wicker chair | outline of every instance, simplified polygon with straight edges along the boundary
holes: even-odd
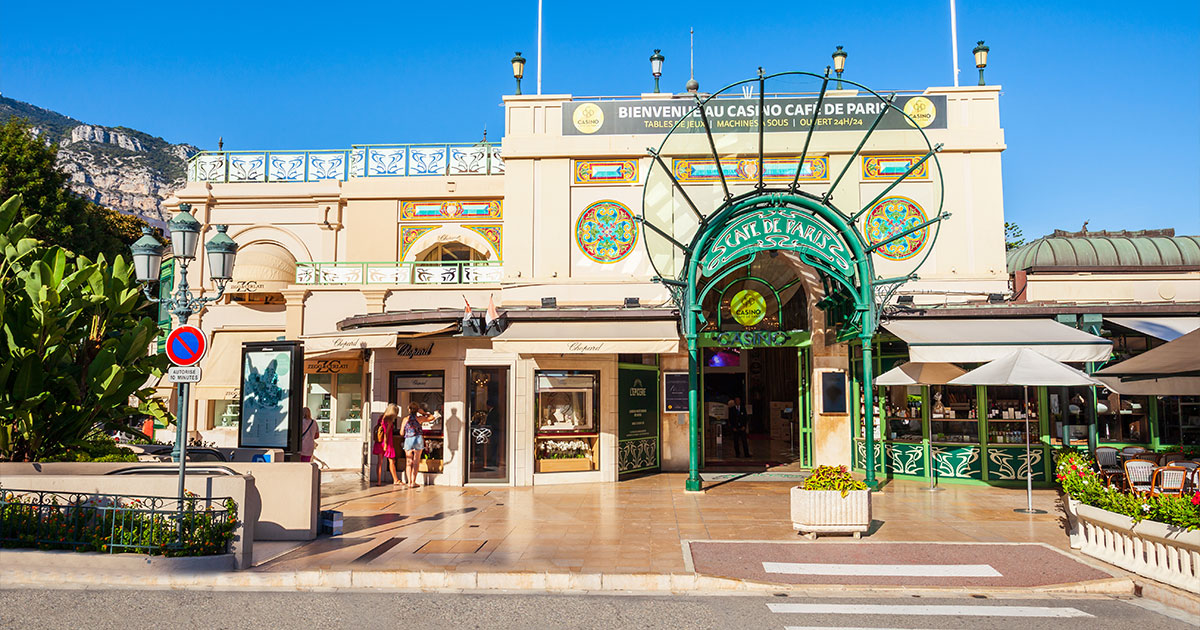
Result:
[[[1138,460],[1151,462],[1157,464],[1159,463],[1159,455],[1152,452],[1143,452],[1135,454],[1126,461],[1136,461]]]
[[[1126,446],[1120,450],[1120,457],[1122,461],[1128,460],[1133,458],[1140,453],[1145,452],[1146,448],[1138,446]]]
[[[1154,469],[1150,491],[1151,496],[1167,494],[1178,496],[1182,494],[1187,483],[1188,469],[1176,466],[1165,466]]]
[[[1114,477],[1118,477],[1123,475],[1119,457],[1119,451],[1114,447],[1096,447],[1094,454],[1099,474],[1111,484]]]
[[[1132,492],[1150,492],[1153,476],[1153,472],[1156,467],[1155,462],[1138,459],[1133,459],[1125,462],[1124,465],[1126,487]]]
[[[1168,453],[1162,454],[1159,459],[1160,464],[1165,466],[1174,462],[1185,461],[1186,459],[1182,452],[1172,452]]]

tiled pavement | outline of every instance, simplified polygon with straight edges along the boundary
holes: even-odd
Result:
[[[688,573],[681,540],[798,540],[789,519],[789,482],[734,481],[713,485],[703,494],[684,493],[684,475],[664,474],[611,484],[552,485],[527,488],[493,487],[394,489],[390,486],[367,488],[358,482],[337,482],[323,486],[323,508],[343,511],[345,526],[343,535],[310,542],[262,564],[257,571],[289,571],[313,569],[495,571],[540,571],[594,573]],[[929,493],[922,484],[895,481],[873,496],[874,523],[866,541],[1042,542],[1061,548],[1067,547],[1053,490],[1034,491],[1034,506],[1048,511],[1045,515],[1014,514],[1013,508],[1025,506],[1024,490],[945,485],[941,492]],[[848,539],[831,536],[815,543]]]

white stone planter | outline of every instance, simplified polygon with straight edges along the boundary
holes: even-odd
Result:
[[[851,533],[858,539],[863,532],[868,531],[871,521],[870,490],[850,491],[844,498],[839,491],[812,491],[796,486],[791,489],[791,514],[794,528],[810,538],[816,538],[819,533]]]
[[[1066,529],[1069,537],[1070,545],[1071,549],[1080,549],[1083,544],[1083,532],[1077,516],[1077,510],[1081,503],[1077,500],[1070,497],[1064,493],[1060,493],[1060,497],[1067,520],[1067,525]]]
[[[1142,521],[1136,524],[1128,517],[1087,505],[1077,504],[1074,508],[1082,529],[1082,545],[1080,549],[1083,553],[1140,575],[1195,593],[1200,593],[1200,530],[1187,531],[1152,521]]]

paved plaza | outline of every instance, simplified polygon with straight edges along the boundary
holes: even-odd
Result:
[[[683,474],[662,474],[610,484],[556,485],[528,487],[425,487],[415,490],[365,486],[360,482],[335,482],[324,485],[323,508],[342,511],[345,533],[286,549],[273,545],[260,545],[257,571],[292,571],[317,569],[577,572],[582,573],[691,573],[693,560],[685,545],[686,541],[785,541],[821,545],[855,544],[846,536],[828,536],[811,543],[796,535],[789,517],[789,492],[793,482],[733,480],[711,483],[704,493],[684,493]],[[939,492],[929,492],[926,485],[895,481],[873,496],[873,525],[860,546],[888,542],[999,543],[1042,543],[1066,550],[1068,540],[1062,528],[1055,491],[1035,490],[1034,504],[1048,513],[1029,515],[1012,512],[1025,504],[1024,490],[945,485]],[[1067,581],[1096,579],[1095,573],[1068,574]]]

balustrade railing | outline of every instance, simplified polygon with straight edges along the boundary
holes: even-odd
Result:
[[[499,282],[503,276],[502,261],[436,261],[424,262],[297,262],[296,283],[303,285],[366,284],[412,284],[433,285],[456,284],[478,284]]]
[[[240,151],[200,152],[188,160],[187,181],[230,183],[255,182],[297,182],[346,181],[352,178],[441,176],[456,175],[496,175],[504,173],[504,163],[500,153],[500,145],[495,143],[354,145],[348,150]]]

